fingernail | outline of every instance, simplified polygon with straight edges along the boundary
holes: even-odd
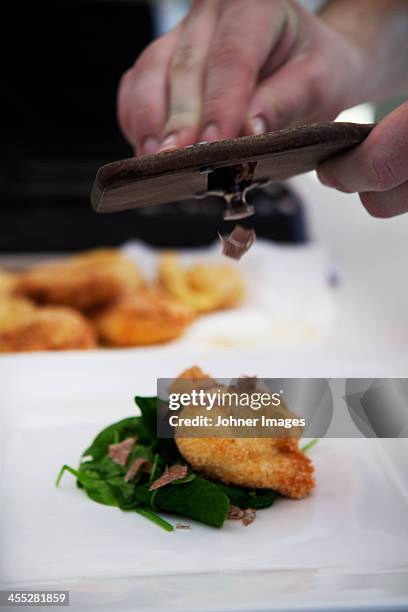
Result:
[[[262,116],[256,116],[252,118],[251,118],[249,122],[254,135],[259,135],[264,134],[267,130],[266,122]]]
[[[202,132],[200,139],[201,141],[212,142],[216,141],[220,139],[220,132],[218,126],[214,123],[209,123],[204,129]]]
[[[171,150],[177,147],[177,137],[176,133],[169,133],[163,140],[160,145],[158,152],[162,152],[167,150]]]
[[[156,153],[159,148],[159,144],[158,140],[154,137],[148,136],[143,140],[140,154],[143,155],[152,155]]]

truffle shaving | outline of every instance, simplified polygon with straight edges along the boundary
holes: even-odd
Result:
[[[237,506],[231,505],[227,517],[230,520],[237,520],[242,521],[243,525],[247,526],[254,522],[256,515],[256,509],[248,508],[244,510]]]
[[[147,473],[151,473],[152,467],[152,463],[148,460],[144,458],[139,457],[134,460],[124,478],[125,482],[128,482],[134,479],[139,472],[142,471]]]
[[[167,465],[161,476],[157,480],[153,482],[148,491],[152,491],[167,485],[174,481],[184,478],[188,472],[188,467],[184,465],[174,465],[169,468]]]
[[[118,443],[110,444],[108,451],[108,456],[116,463],[122,467],[126,465],[130,454],[136,442],[136,438],[130,437]]]
[[[248,392],[257,391],[258,379],[256,376],[242,376],[237,379],[236,383],[236,387],[238,391],[244,392]]]
[[[222,251],[224,255],[233,259],[238,260],[247,252],[255,241],[256,237],[255,231],[252,229],[247,229],[237,224],[231,234],[227,237],[221,237],[223,247]]]
[[[256,510],[254,509],[249,508],[244,511],[244,516],[242,520],[243,526],[247,526],[254,522],[254,521],[256,517]]]
[[[240,508],[237,506],[231,505],[228,512],[227,519],[230,520],[242,520],[244,517],[244,511]]]

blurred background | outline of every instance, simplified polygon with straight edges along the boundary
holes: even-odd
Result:
[[[107,162],[134,155],[120,131],[116,115],[116,94],[120,77],[150,41],[173,26],[183,17],[190,3],[184,0],[160,0],[149,2],[133,0],[61,0],[27,4],[21,20],[21,7],[16,4],[12,10],[20,41],[24,41],[25,54],[9,52],[5,66],[3,96],[5,104],[0,171],[0,266],[14,270],[44,258],[98,246],[120,245],[138,239],[155,246],[198,247],[214,243],[214,252],[219,252],[218,231],[223,231],[222,218],[223,202],[216,198],[186,202],[111,215],[98,215],[90,207],[90,192],[97,169]],[[370,217],[361,205],[357,195],[348,196],[323,187],[313,174],[297,177],[287,184],[251,192],[257,211],[254,222],[258,237],[266,239],[270,250],[265,273],[271,293],[265,303],[269,318],[261,327],[274,319],[274,339],[263,338],[263,345],[314,344],[316,337],[332,349],[402,349],[405,355],[408,346],[406,260],[407,215],[384,221]],[[397,100],[377,109],[368,104],[345,111],[338,119],[367,123],[377,120],[402,101]],[[264,333],[248,328],[249,316],[245,316],[245,325],[228,318],[232,338],[238,329],[247,328],[248,343],[256,345]],[[297,331],[296,322],[306,320],[313,333]],[[256,251],[242,268],[258,267]],[[215,324],[217,337],[226,330],[225,318]],[[304,0],[304,4],[317,11],[322,1]],[[202,332],[203,342],[208,340],[208,328],[204,326]],[[136,252],[137,257],[142,261],[143,253]]]
[[[20,39],[27,51],[24,55],[11,53],[7,59],[4,90],[6,120],[3,126],[0,177],[0,252],[70,251],[101,245],[116,245],[140,236],[152,244],[166,246],[202,246],[215,240],[222,223],[223,203],[213,198],[210,207],[207,202],[180,203],[173,206],[105,216],[96,214],[90,209],[89,196],[95,174],[100,165],[121,158],[132,156],[132,150],[120,133],[116,117],[116,92],[120,77],[151,40],[170,28],[182,18],[190,3],[184,0],[166,0],[151,2],[124,0],[62,0],[27,4],[24,20],[19,19],[19,7],[14,8]],[[276,187],[271,194],[256,192],[250,195],[257,200],[258,215],[255,220],[257,235],[281,242],[304,242],[308,237],[304,211],[297,197]],[[347,117],[355,120],[372,121],[373,111],[361,110]],[[309,1],[308,5],[317,8],[320,2]]]

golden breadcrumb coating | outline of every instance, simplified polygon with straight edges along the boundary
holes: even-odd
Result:
[[[139,269],[133,261],[116,250],[110,249],[97,249],[77,255],[61,262],[43,264],[34,266],[21,274],[18,284],[18,292],[23,295],[41,304],[56,304],[69,306],[84,311],[106,304],[124,295],[131,294],[140,288],[143,282]]]
[[[0,299],[0,329],[3,331],[13,330],[18,325],[27,321],[30,321],[33,315],[37,310],[37,306],[29,300],[20,297],[12,296],[2,296]]]
[[[183,438],[177,437],[176,441],[178,449],[191,466],[195,470],[210,478],[221,480],[227,484],[247,487],[272,489],[287,497],[294,498],[302,498],[308,495],[314,487],[313,469],[310,459],[300,450],[296,439],[250,438]]]
[[[69,308],[63,307],[48,307],[40,308],[24,298],[0,299],[0,352],[84,349],[94,348],[95,344],[95,336],[91,324],[79,313]]]
[[[117,249],[113,248],[107,248],[101,247],[99,248],[82,251],[72,255],[70,259],[74,261],[80,261],[82,262],[91,261],[95,262],[110,261],[117,259],[119,257],[126,257],[123,253]]]
[[[176,443],[180,452],[193,469],[210,478],[222,481],[228,484],[247,487],[272,489],[287,497],[296,499],[307,496],[315,486],[312,461],[299,449],[297,438],[241,438],[235,437],[227,438],[215,437],[189,438],[176,436]],[[200,380],[208,386],[219,387],[216,381],[201,372],[199,368],[194,367],[182,373],[172,386],[171,391],[181,393],[200,388]],[[187,416],[192,416],[194,412],[189,412]]]
[[[18,278],[16,274],[0,269],[0,297],[9,295],[13,294],[16,288]]]
[[[123,347],[164,343],[181,336],[193,319],[193,312],[188,306],[157,289],[146,289],[141,290],[133,295],[123,298],[95,315],[94,324],[101,341],[110,346],[119,346]]]
[[[212,263],[195,265],[188,269],[184,269],[180,263],[178,255],[172,252],[167,252],[161,259],[159,263],[159,284],[168,292],[190,306],[197,313],[204,313],[233,307],[239,304],[244,294],[244,285],[241,275],[235,267],[225,264]]]

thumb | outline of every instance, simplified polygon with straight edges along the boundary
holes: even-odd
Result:
[[[392,190],[400,186],[408,180],[408,141],[406,137],[408,130],[408,101],[379,123],[361,145],[322,164],[318,170],[318,177],[323,184],[347,192],[383,192]]]

